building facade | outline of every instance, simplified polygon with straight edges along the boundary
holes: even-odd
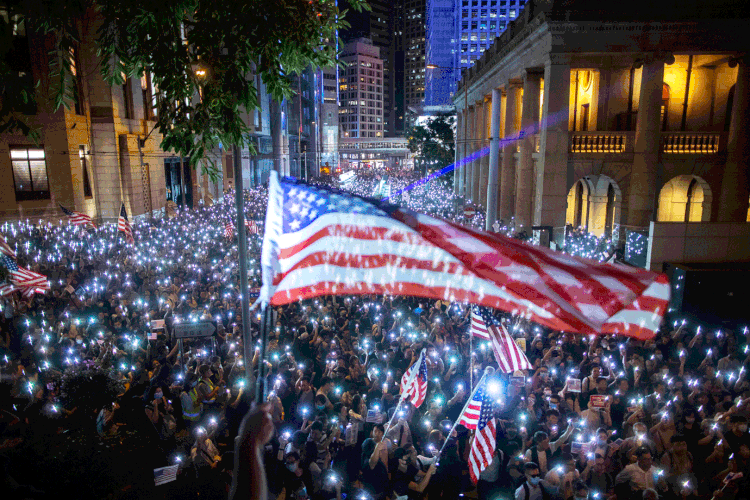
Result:
[[[382,138],[384,134],[384,62],[380,57],[379,48],[373,45],[369,39],[361,38],[347,44],[342,52],[341,61],[346,65],[346,73],[340,71],[339,82],[340,99],[339,116],[341,131],[341,138],[361,139],[372,138]]]
[[[742,222],[748,220],[748,163],[750,152],[748,136],[750,77],[747,66],[750,44],[735,34],[741,33],[750,15],[746,2],[727,0],[685,2],[662,2],[646,10],[636,3],[611,6],[603,12],[597,2],[586,0],[529,1],[523,13],[463,76],[454,99],[458,112],[456,193],[487,208],[489,226],[495,220],[515,218],[516,228],[551,227],[556,242],[561,242],[566,224],[586,227],[595,234],[622,238],[621,229],[647,230],[651,221]]]
[[[526,0],[427,0],[427,32],[426,41],[427,65],[432,66],[427,68],[425,84],[425,105],[430,106],[444,106],[450,103],[462,70],[473,65],[494,42],[495,38],[506,29],[508,23],[520,16]]]
[[[182,159],[160,149],[161,136],[155,128],[156,94],[149,76],[127,79],[123,86],[111,86],[102,79],[97,63],[94,28],[82,29],[80,43],[75,50],[72,70],[75,79],[74,100],[68,109],[51,110],[51,104],[47,41],[22,24],[16,28],[13,42],[17,75],[41,82],[37,90],[36,103],[24,112],[30,121],[40,125],[40,138],[38,145],[22,134],[0,134],[0,219],[58,219],[63,217],[58,205],[84,213],[99,221],[116,221],[122,202],[132,217],[162,211],[169,199],[184,203],[198,203],[201,197],[220,192],[221,186],[204,179]],[[94,22],[83,23],[84,28],[95,26]]]
[[[407,139],[403,138],[372,138],[364,139],[340,138],[340,166],[343,172],[350,169],[397,170],[409,168],[413,165]]]
[[[426,68],[425,57],[426,29],[426,0],[403,0],[404,31],[402,36],[403,40],[405,61],[404,66],[404,95],[406,108],[419,108],[424,104],[425,94],[425,72]]]

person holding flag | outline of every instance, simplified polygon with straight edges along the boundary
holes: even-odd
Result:
[[[127,214],[124,203],[122,203],[119,217],[117,226],[118,230],[124,233],[128,244],[134,244],[134,240],[131,226],[129,222]]]

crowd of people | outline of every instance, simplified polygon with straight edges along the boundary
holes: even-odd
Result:
[[[237,235],[225,236],[225,224],[232,218],[232,195],[210,206],[180,211],[174,218],[136,221],[133,225],[135,244],[129,246],[113,227],[91,228],[61,224],[6,223],[0,230],[25,266],[49,277],[53,288],[26,301],[17,293],[2,298],[0,409],[0,457],[36,437],[71,432],[96,434],[103,444],[116,449],[127,437],[145,443],[150,452],[142,460],[150,469],[179,464],[180,498],[259,498],[263,474],[253,469],[261,460],[247,460],[250,442],[262,456],[269,495],[279,498],[357,500],[456,499],[464,495],[487,499],[657,499],[746,498],[750,460],[748,356],[747,328],[723,329],[670,319],[652,341],[611,336],[582,336],[551,331],[499,311],[495,313],[523,348],[534,369],[496,376],[501,387],[494,413],[497,420],[495,453],[475,484],[470,480],[467,461],[473,433],[455,423],[487,366],[497,367],[489,342],[470,336],[471,305],[399,296],[328,296],[276,308],[265,360],[258,359],[260,314],[252,312],[250,332],[243,332],[237,260]],[[401,201],[412,208],[460,220],[448,196],[449,186],[427,184]],[[399,404],[401,376],[425,352],[429,388],[423,405]],[[264,398],[274,431],[242,418],[252,409],[257,368],[266,362],[269,392]],[[173,335],[176,324],[210,320],[217,329],[213,336],[177,342]],[[14,481],[12,460],[2,460],[12,498],[42,498],[46,493]],[[246,215],[262,222],[266,198],[264,189],[246,192]],[[250,235],[250,286],[260,287],[258,262],[261,235]],[[245,342],[252,342],[253,359],[245,359]],[[369,194],[366,180],[361,180],[361,195]],[[413,178],[393,180],[408,186]]]

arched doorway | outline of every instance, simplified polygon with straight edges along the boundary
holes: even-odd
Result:
[[[616,240],[619,236],[619,226],[621,213],[622,197],[620,188],[613,179],[605,175],[592,175],[586,176],[575,183],[569,192],[566,219],[566,223],[576,228],[582,226],[595,235],[599,237],[605,236]]]
[[[667,182],[660,191],[657,215],[657,220],[661,222],[697,222],[710,220],[712,196],[711,190],[707,182],[698,176],[688,175],[680,175]]]

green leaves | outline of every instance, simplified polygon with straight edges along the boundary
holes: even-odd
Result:
[[[416,165],[424,171],[428,168],[442,168],[454,162],[455,156],[454,131],[455,121],[455,115],[440,115],[429,120],[425,125],[413,126],[407,131],[408,145],[409,150],[415,154]]]
[[[327,67],[336,63],[335,44],[338,29],[347,26],[333,0],[240,0],[233,2],[197,0],[116,0],[30,0],[23,5],[35,15],[28,17],[38,29],[55,40],[50,56],[51,102],[53,109],[70,106],[75,96],[76,53],[82,40],[96,40],[94,50],[102,76],[110,85],[123,85],[123,77],[151,76],[158,107],[156,127],[163,136],[162,148],[189,158],[194,166],[219,144],[248,146],[249,127],[241,119],[258,107],[258,91],[252,74],[259,74],[269,93],[278,101],[294,96],[291,77],[311,66]],[[13,116],[13,109],[7,109],[3,98],[0,127]],[[353,0],[348,3],[354,10],[371,9],[364,0]],[[0,0],[0,5],[19,4],[18,0]],[[215,174],[218,170],[209,159],[207,169]],[[206,74],[197,75],[196,67],[205,68]],[[6,74],[0,65],[0,82]]]

